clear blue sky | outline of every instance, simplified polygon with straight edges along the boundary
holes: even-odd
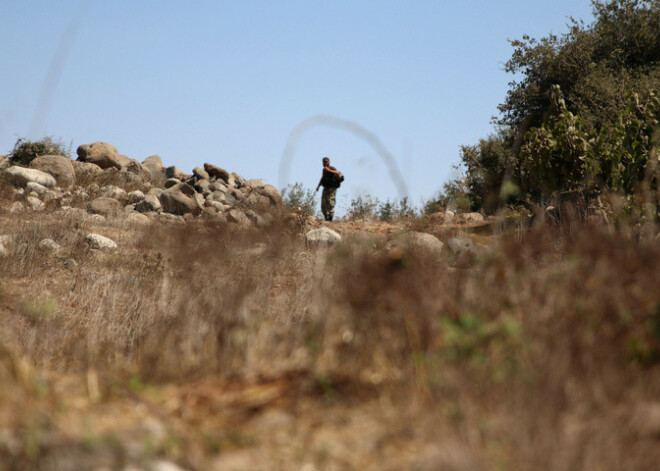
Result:
[[[591,6],[588,0],[359,1],[82,1],[3,0],[0,5],[0,65],[0,153],[9,153],[18,137],[52,136],[75,148],[80,144],[103,140],[112,144],[123,154],[141,160],[154,153],[161,156],[165,165],[175,165],[187,172],[208,161],[248,178],[260,178],[279,187],[279,164],[291,133],[301,122],[317,114],[352,121],[375,136],[397,161],[414,205],[434,195],[453,174],[452,165],[459,162],[459,146],[475,143],[493,131],[492,120],[512,78],[501,69],[513,51],[507,39],[567,32],[568,16],[592,22]],[[382,199],[398,197],[397,189],[383,160],[367,141],[343,129],[321,125],[310,127],[297,141],[287,181],[314,188],[320,176],[321,158],[327,155],[347,177],[340,191],[339,205],[346,207],[350,198],[367,193]]]

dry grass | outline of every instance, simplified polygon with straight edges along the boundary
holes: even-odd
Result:
[[[131,228],[119,221],[97,226],[57,214],[12,216],[0,212],[0,233],[16,236],[11,256],[0,257],[0,469],[92,469],[99,466],[120,469],[131,464],[146,466],[156,457],[165,457],[192,469],[296,469],[313,463],[315,469],[468,469],[478,470],[656,469],[660,458],[660,420],[653,415],[660,404],[660,248],[655,229],[643,231],[557,223],[488,238],[488,249],[466,266],[457,268],[416,249],[392,259],[382,245],[351,237],[331,250],[308,249],[286,226],[251,232],[208,223]],[[92,231],[113,237],[121,247],[113,253],[97,253],[86,246],[82,237]],[[63,249],[50,255],[37,248],[40,239],[54,238]]]

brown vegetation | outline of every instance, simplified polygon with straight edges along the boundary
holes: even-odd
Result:
[[[12,250],[0,262],[0,469],[122,469],[130,464],[148,469],[158,458],[176,462],[184,469],[430,469],[473,470],[657,469],[660,456],[660,251],[657,229],[611,228],[573,222],[542,226],[488,237],[486,251],[458,267],[417,248],[393,256],[377,238],[350,236],[360,223],[337,223],[345,241],[330,249],[310,249],[287,227],[237,231],[228,225],[199,221],[180,225],[155,223],[139,229],[112,219],[102,225],[53,213],[6,214],[10,193],[0,190],[0,234],[13,234]],[[83,237],[93,229],[117,240],[120,249],[107,253],[90,250]],[[37,247],[42,238],[55,239],[63,249],[48,254]],[[416,228],[434,232],[428,222],[415,221]]]

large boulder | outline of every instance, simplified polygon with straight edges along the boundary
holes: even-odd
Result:
[[[222,168],[209,163],[204,163],[204,170],[208,173],[210,177],[222,179],[225,183],[229,181],[229,173]]]
[[[160,196],[160,201],[163,211],[178,215],[191,214],[196,215],[202,212],[204,200],[201,195],[195,192],[194,188],[186,183],[180,183],[162,192]]]
[[[88,211],[93,214],[99,214],[104,216],[113,215],[118,213],[120,209],[120,203],[116,199],[102,196],[94,199],[89,203],[88,207]]]
[[[96,142],[91,144],[86,144],[79,146],[77,150],[78,160],[82,162],[86,162],[94,164],[103,169],[111,168],[122,169],[122,158],[115,147],[107,143],[101,142]]]
[[[18,186],[25,187],[30,182],[34,182],[44,186],[44,187],[51,188],[56,185],[56,181],[53,176],[40,170],[16,166],[12,166],[4,171],[4,175],[8,178],[10,182]]]
[[[332,245],[338,242],[342,239],[341,235],[335,231],[326,227],[321,227],[321,228],[312,230],[306,233],[305,238],[308,245],[314,245],[327,246]]]
[[[47,173],[54,177],[57,185],[64,189],[68,189],[74,186],[76,182],[75,170],[71,161],[68,157],[57,155],[42,155],[44,156],[39,156],[32,160],[30,167]]]

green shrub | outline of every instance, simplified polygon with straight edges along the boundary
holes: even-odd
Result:
[[[376,219],[377,215],[377,209],[380,203],[378,199],[367,195],[363,196],[359,196],[352,199],[348,211],[348,218],[354,220]]]
[[[44,155],[59,155],[69,157],[71,149],[67,149],[61,142],[56,141],[51,137],[45,137],[37,141],[33,141],[23,138],[19,138],[16,142],[13,149],[8,157],[13,165],[28,166],[36,157]]]
[[[316,197],[313,191],[304,187],[302,183],[298,182],[292,185],[287,185],[281,192],[284,205],[291,211],[295,211],[299,208],[305,216],[310,216],[315,214]]]

